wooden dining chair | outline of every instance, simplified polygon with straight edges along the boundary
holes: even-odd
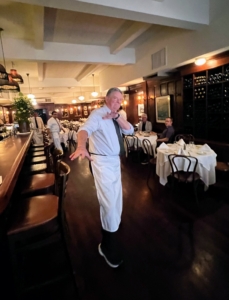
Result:
[[[156,158],[154,154],[153,146],[152,145],[148,139],[143,139],[142,144],[142,148],[144,152],[145,152],[147,156],[148,168],[147,184],[149,187],[149,180],[151,173],[151,171],[153,171],[155,175],[156,163]]]
[[[197,191],[197,187],[200,180],[200,176],[199,175],[196,171],[198,160],[196,157],[182,155],[178,155],[170,154],[168,157],[172,173],[171,172],[172,178],[172,185],[174,189],[175,184],[178,183],[192,184],[196,201],[198,203]],[[180,170],[178,165],[181,159],[183,168],[184,169]]]
[[[12,213],[7,232],[8,241],[16,292],[17,297],[31,296],[30,299],[32,299],[35,292],[38,293],[49,286],[56,284],[60,285],[63,280],[69,280],[73,285],[77,293],[77,289],[67,246],[67,240],[65,210],[66,190],[68,179],[70,172],[70,168],[66,163],[57,161],[57,170],[58,182],[56,191],[57,195],[43,195],[27,198],[17,202]]]

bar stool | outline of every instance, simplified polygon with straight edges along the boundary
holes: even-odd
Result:
[[[53,144],[49,144],[45,149],[47,164],[47,173],[43,174],[38,174],[27,177],[20,185],[21,187],[21,194],[24,198],[28,196],[28,197],[46,194],[54,193],[55,189],[55,175],[57,171],[55,168],[57,167],[57,161],[61,160],[62,156],[58,154],[55,150],[52,156],[50,152],[53,146]],[[35,158],[32,159],[36,159],[36,156]],[[53,173],[48,173],[51,172]]]
[[[37,157],[31,157],[26,159],[25,164],[28,165],[41,163],[45,163],[47,160],[46,156],[39,156]]]
[[[33,197],[18,201],[14,208],[9,227],[7,231],[8,242],[13,273],[17,295],[21,296],[27,295],[32,292],[37,292],[41,287],[59,282],[64,279],[71,280],[77,293],[77,289],[71,263],[68,252],[66,243],[65,224],[66,219],[64,216],[64,203],[66,187],[70,171],[70,167],[63,162],[58,162],[58,173],[59,190],[58,188],[59,197],[55,195],[46,195]],[[62,255],[57,256],[60,250]]]
[[[45,145],[43,144],[31,144],[31,146],[29,147],[34,148],[44,148]]]
[[[46,173],[45,172],[47,169],[47,164],[45,163],[36,163],[38,164],[25,165],[22,170],[22,174],[25,175],[30,175],[42,173]]]
[[[33,157],[40,156],[44,156],[45,154],[45,152],[43,151],[37,151],[35,152],[28,152],[27,157]]]

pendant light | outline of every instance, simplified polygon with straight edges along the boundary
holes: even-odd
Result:
[[[93,78],[93,92],[91,94],[93,97],[97,97],[98,95],[99,94],[95,91],[94,80],[94,74],[92,74]]]
[[[7,74],[6,70],[6,66],[4,52],[1,33],[3,30],[4,29],[0,28],[0,38],[2,51],[4,66],[0,64],[0,91],[9,92],[20,92],[20,88],[18,83],[14,80],[13,79],[11,74]]]
[[[12,70],[11,68],[10,73],[13,79],[14,80],[20,84],[23,84],[24,83],[23,79],[21,75],[16,72],[18,71],[14,68],[14,64],[12,61]]]
[[[80,88],[80,96],[77,98],[81,101],[82,101],[86,98],[82,95],[81,89],[81,85]]]
[[[73,104],[77,103],[77,101],[78,100],[74,99],[72,101]],[[76,98],[74,96],[74,92],[73,94],[73,98]]]
[[[29,73],[26,73],[28,79],[29,93],[27,96],[28,98],[32,100],[36,98],[35,97],[31,92],[30,86]]]

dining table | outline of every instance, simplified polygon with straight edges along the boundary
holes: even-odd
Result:
[[[200,179],[204,182],[205,186],[205,190],[211,185],[216,182],[215,167],[217,162],[216,161],[217,154],[210,148],[207,150],[202,150],[203,145],[186,145],[186,150],[183,150],[182,147],[177,144],[167,144],[166,147],[161,147],[163,148],[157,147],[157,154],[156,173],[159,177],[159,181],[162,185],[166,185],[168,181],[168,177],[172,172],[168,157],[171,154],[179,154],[182,150],[182,154],[191,157],[196,157],[198,160],[196,171],[200,176]],[[181,170],[185,170],[185,167],[181,159],[177,169]]]
[[[150,133],[146,132],[139,131],[135,132],[135,135],[138,139],[138,147],[142,147],[143,150],[146,154],[146,152],[143,146],[143,140],[145,139],[149,140],[152,146],[153,152],[154,153],[150,153],[150,155],[155,156],[156,154],[157,139],[157,135],[155,133],[149,132]],[[131,136],[127,136],[130,146],[133,146],[134,141],[132,137]],[[126,155],[128,155],[128,151],[126,151]],[[125,148],[126,146],[124,142]]]

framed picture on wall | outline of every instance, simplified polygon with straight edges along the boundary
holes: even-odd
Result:
[[[170,95],[165,96],[157,97],[156,98],[156,122],[159,123],[164,123],[164,122],[167,117],[171,117],[171,103]]]
[[[87,110],[87,106],[84,106],[84,111]]]
[[[144,113],[144,104],[138,104],[138,116],[139,116],[143,115],[141,114]]]

